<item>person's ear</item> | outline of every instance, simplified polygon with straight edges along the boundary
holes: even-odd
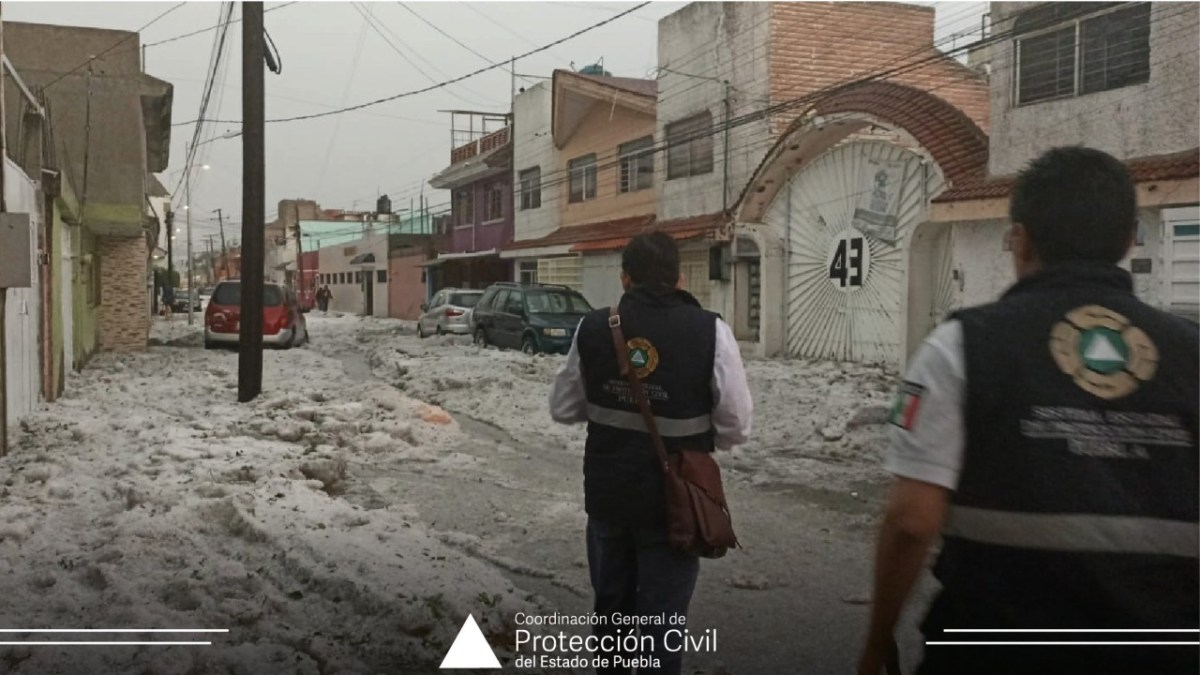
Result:
[[[1041,267],[1041,262],[1028,230],[1023,224],[1013,223],[1008,235],[1011,249],[1014,268],[1017,278],[1022,278],[1034,272]]]
[[[633,284],[631,277],[623,269],[620,274],[620,279],[623,289],[627,291],[632,288]]]

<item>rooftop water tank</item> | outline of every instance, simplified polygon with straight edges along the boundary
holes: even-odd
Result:
[[[578,71],[580,74],[596,76],[605,76],[607,77],[612,75],[610,72],[604,69],[603,65],[599,64],[593,64],[584,67]]]

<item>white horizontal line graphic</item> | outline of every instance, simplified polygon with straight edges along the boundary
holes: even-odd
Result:
[[[0,646],[143,646],[148,645],[171,646],[210,646],[212,642],[188,641],[0,641]]]
[[[942,633],[1200,633],[1200,628],[945,628]]]
[[[1200,646],[1200,641],[926,641],[925,645],[932,646]]]

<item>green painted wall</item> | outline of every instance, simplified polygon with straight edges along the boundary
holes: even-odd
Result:
[[[92,267],[84,262],[84,256],[93,256],[93,261],[99,259],[96,237],[84,227],[74,226],[71,228],[72,244],[72,275],[73,281],[72,298],[73,302],[74,364],[76,369],[81,369],[95,352],[98,346],[99,306],[92,304]]]
[[[51,249],[50,264],[52,313],[51,318],[51,345],[54,398],[61,394],[65,386],[64,357],[64,345],[67,341],[63,334],[64,328],[62,319],[64,311],[61,287],[63,282],[64,262],[63,253],[68,243],[65,238],[61,211],[56,205],[53,209],[53,220],[50,226]]]

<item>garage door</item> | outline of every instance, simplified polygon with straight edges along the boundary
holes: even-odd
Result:
[[[681,250],[680,269],[684,279],[684,288],[694,296],[704,308],[711,308],[711,291],[712,283],[709,279],[709,256],[707,248],[696,249],[691,248]]]
[[[1200,207],[1164,210],[1163,217],[1167,242],[1166,260],[1168,277],[1166,281],[1170,311],[1195,319],[1200,313]]]
[[[538,260],[537,278],[539,283],[545,284],[564,285],[581,292],[583,288],[582,269],[580,258],[576,256],[544,258]]]

